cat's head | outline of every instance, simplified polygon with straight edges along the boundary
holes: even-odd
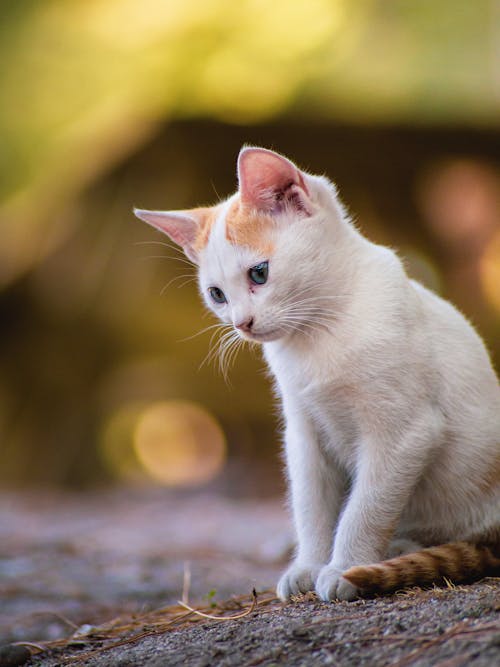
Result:
[[[134,209],[137,216],[169,236],[198,267],[199,288],[205,302],[221,321],[234,326],[242,338],[259,342],[267,342],[325,327],[330,319],[333,306],[326,288],[326,274],[331,268],[331,250],[345,214],[337,199],[334,186],[325,178],[306,174],[284,157],[272,151],[260,148],[246,147],[241,150],[238,159],[238,191],[226,200],[213,206],[180,211],[152,211]]]

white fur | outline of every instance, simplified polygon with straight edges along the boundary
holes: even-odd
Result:
[[[452,306],[409,278],[395,252],[367,241],[350,223],[328,179],[303,174],[312,215],[287,210],[276,215],[273,237],[277,249],[271,258],[259,256],[248,248],[235,247],[225,239],[223,210],[205,250],[200,255],[200,289],[209,307],[227,324],[253,316],[255,339],[263,341],[264,355],[274,376],[286,423],[285,447],[291,502],[298,542],[296,558],[277,585],[280,598],[315,588],[321,599],[353,599],[358,591],[340,575],[350,566],[378,562],[398,549],[397,543],[437,544],[453,540],[473,539],[500,523],[500,491],[498,483],[485,491],[483,482],[498,459],[500,440],[500,389],[483,343],[466,319]],[[269,259],[269,281],[251,292],[246,274],[248,267]],[[229,302],[219,307],[210,300],[206,288],[215,284],[224,291]],[[294,308],[293,319],[286,319],[290,308]]]

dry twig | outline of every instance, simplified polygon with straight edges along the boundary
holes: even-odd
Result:
[[[189,601],[189,593],[191,581],[191,575],[190,562],[185,560],[184,565],[183,581],[182,596],[182,601],[183,605],[188,605]]]
[[[252,606],[243,612],[230,616],[218,616],[210,614],[197,610],[182,602],[178,600],[178,604],[188,610],[192,613],[203,618],[220,621],[228,621],[233,620],[240,619],[247,616],[253,612],[257,605],[257,594],[254,588],[252,594]]]

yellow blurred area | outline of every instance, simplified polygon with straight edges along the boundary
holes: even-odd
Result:
[[[110,415],[102,430],[100,446],[100,452],[107,468],[113,476],[120,480],[130,482],[142,482],[145,477],[144,472],[139,465],[134,447],[133,433],[136,425],[146,406],[139,404],[125,404]]]
[[[112,414],[103,431],[101,446],[102,455],[112,474],[123,481],[138,482],[151,478],[160,484],[172,487],[190,486],[209,482],[221,471],[226,459],[226,445],[224,433],[214,416],[201,406],[193,402],[175,400],[171,401],[160,401],[150,404],[125,404]]]
[[[496,310],[500,315],[500,229],[489,243],[480,261],[480,269],[482,282],[485,295],[489,302]]]
[[[193,96],[194,103],[226,121],[233,122],[256,122],[278,113],[289,103],[304,77],[306,65],[300,59],[306,59],[329,40],[334,39],[336,34],[344,25],[343,9],[344,1],[312,0],[299,0],[293,3],[279,1],[253,0],[228,7],[226,19],[229,30],[224,41],[207,61],[199,81],[200,86]]]

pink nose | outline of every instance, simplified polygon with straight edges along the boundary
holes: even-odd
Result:
[[[235,325],[236,328],[241,330],[245,332],[250,332],[254,322],[253,317],[251,317]]]

